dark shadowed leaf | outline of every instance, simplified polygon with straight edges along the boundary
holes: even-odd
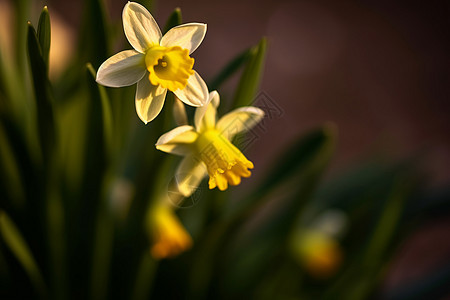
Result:
[[[46,289],[44,281],[40,270],[26,242],[16,226],[13,222],[4,211],[0,211],[0,230],[1,238],[3,242],[9,249],[20,263],[25,270],[38,293],[44,300],[46,293]]]
[[[36,102],[39,140],[40,142],[44,164],[49,162],[54,153],[56,143],[54,113],[53,112],[53,95],[47,75],[47,68],[44,61],[41,48],[37,38],[36,33],[31,23],[28,23],[28,35],[27,39],[28,53],[30,64]]]
[[[176,26],[180,25],[182,22],[182,16],[181,9],[177,7],[174,10],[169,17],[162,33],[164,35],[167,31]]]
[[[51,39],[51,33],[50,18],[47,6],[45,6],[42,11],[39,19],[37,31],[37,35],[41,49],[43,59],[48,70],[49,62],[49,58]]]
[[[235,94],[234,101],[234,107],[248,106],[252,103],[257,92],[259,88],[263,72],[264,65],[265,61],[265,57],[267,46],[267,38],[262,38],[258,45],[250,50],[248,62],[241,77],[238,87]]]
[[[251,55],[253,49],[246,49],[246,50],[241,53],[240,53],[234,58],[223,68],[222,69],[219,74],[215,76],[211,82],[210,87],[211,90],[216,90],[228,79],[233,75],[246,63],[247,63],[250,58],[254,56]]]

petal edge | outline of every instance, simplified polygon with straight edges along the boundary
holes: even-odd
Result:
[[[192,126],[187,125],[183,125],[175,128],[168,132],[162,135],[158,140],[155,145],[158,150],[168,153],[185,156],[192,153],[192,148],[191,144],[196,140],[198,135]]]
[[[182,101],[186,104],[192,106],[196,107],[203,106],[207,102],[209,97],[208,88],[206,84],[199,74],[194,71],[194,74],[189,77],[188,82],[185,88],[174,91],[174,94]]]
[[[155,44],[159,45],[160,40],[162,35],[159,27],[155,20],[148,10],[143,6],[135,2],[128,2],[125,6],[122,13],[123,27],[127,39],[134,49],[139,52],[143,53],[151,46]]]
[[[234,110],[224,115],[217,123],[216,127],[222,134],[224,136],[230,140],[237,134],[243,132],[250,130],[258,123],[261,121],[264,116],[264,111],[259,108],[251,106],[246,107],[242,107]]]
[[[202,23],[187,23],[172,28],[161,38],[160,45],[165,47],[178,46],[182,48],[188,49],[190,54],[196,50],[203,40],[206,34],[207,25]]]
[[[159,114],[162,109],[165,100],[167,89],[163,88],[159,86],[152,86],[146,75],[144,75],[144,78],[138,82],[135,99],[135,104],[137,113],[140,119],[146,124],[154,119]]]
[[[132,85],[142,79],[146,72],[143,54],[140,53],[134,50],[125,50],[112,56],[102,63],[97,72],[96,79],[97,82],[105,86],[112,87],[120,87]]]

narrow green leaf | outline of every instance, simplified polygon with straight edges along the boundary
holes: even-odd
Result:
[[[158,266],[158,261],[152,258],[150,251],[145,251],[142,256],[139,264],[139,268],[137,274],[131,297],[131,299],[136,300],[141,300],[148,299],[152,285],[154,275]]]
[[[98,68],[103,61],[110,55],[110,46],[108,32],[108,26],[106,14],[105,12],[104,1],[100,0],[85,0],[84,2],[83,17],[79,40],[80,40],[78,52],[79,58],[79,66],[82,67],[87,62],[91,62],[94,67]]]
[[[253,51],[250,49],[246,49],[246,50],[241,53],[240,53],[227,64],[215,78],[211,81],[210,88],[212,90],[216,90],[228,79],[233,75],[246,63],[247,63],[252,56],[249,54]]]
[[[20,263],[25,270],[34,286],[41,297],[41,298],[45,299],[47,293],[44,281],[40,271],[30,250],[26,242],[16,226],[13,222],[4,211],[0,211],[0,232],[2,239],[7,246]]]
[[[49,62],[49,58],[51,39],[51,31],[50,18],[47,6],[44,6],[39,19],[37,31],[37,35],[41,49],[43,59],[48,70]]]
[[[47,69],[42,55],[42,51],[36,35],[36,33],[31,23],[28,23],[28,45],[28,53],[30,64],[35,95],[37,112],[38,128],[39,137],[44,163],[49,162],[54,153],[56,142],[55,124],[53,110],[53,96],[47,74]]]
[[[234,107],[238,107],[250,105],[253,101],[256,94],[259,88],[264,66],[266,50],[267,48],[267,38],[262,38],[258,45],[251,49],[249,53],[250,57],[246,67],[242,75],[237,89],[235,94],[234,101]]]
[[[0,151],[5,159],[11,160],[9,162],[5,162],[5,165],[0,167],[0,170],[5,170],[2,176],[7,176],[0,185],[8,186],[5,190],[20,188],[20,191],[14,191],[13,193],[18,195],[23,194],[24,200],[33,199],[33,201],[26,201],[26,205],[30,205],[29,209],[34,212],[34,216],[42,203],[43,187],[41,177],[37,177],[37,174],[42,174],[33,160],[32,150],[36,148],[30,146],[27,142],[26,137],[23,130],[21,130],[20,125],[15,123],[11,115],[0,115],[0,129],[4,135],[2,138],[6,144],[0,146],[1,147],[6,147]],[[21,186],[15,186],[15,182],[14,175],[5,173],[9,164],[14,162],[18,171],[17,180],[21,180]],[[9,178],[10,175],[14,177]],[[11,156],[8,155],[9,152]]]
[[[87,66],[88,76],[88,85],[90,96],[90,109],[89,118],[90,128],[96,125],[99,129],[94,133],[90,130],[89,139],[88,143],[91,143],[90,148],[95,147],[102,151],[97,153],[87,150],[88,155],[91,153],[94,159],[103,156],[106,158],[103,166],[99,165],[106,172],[109,160],[113,154],[113,141],[112,137],[113,131],[113,120],[110,100],[104,87],[95,82],[96,73],[92,65],[88,62]],[[92,299],[106,299],[112,250],[114,238],[114,222],[109,210],[104,199],[102,199],[97,211],[95,235],[94,239],[91,281],[91,291]],[[105,173],[99,173],[94,176],[100,177],[105,176]],[[89,174],[89,168],[85,171]],[[97,184],[102,185],[101,180]],[[97,145],[94,145],[95,141]]]
[[[56,299],[64,299],[67,295],[68,282],[67,281],[66,254],[66,239],[67,237],[65,223],[65,213],[61,197],[62,196],[58,193],[57,186],[58,179],[55,171],[53,174],[48,180],[53,186],[48,187],[46,196],[47,204],[47,212],[46,216],[47,222],[47,229],[51,266],[51,285],[55,287],[51,290],[52,296]]]
[[[95,81],[96,77],[96,73],[92,65],[88,62],[87,67],[88,71],[92,77],[93,81],[90,83],[91,94],[97,95],[100,99],[101,103],[101,117],[103,124],[102,123],[106,155],[111,155],[113,144],[113,119],[112,114],[111,103],[105,88],[101,85],[98,85]]]
[[[178,6],[177,8],[175,8],[171,15],[169,17],[164,28],[163,33],[164,34],[169,30],[174,27],[180,25],[182,21],[182,15],[181,10]]]
[[[109,209],[104,205],[100,207],[99,214],[97,218],[97,223],[96,234],[94,239],[93,262],[91,278],[91,283],[92,299],[107,299],[108,283],[114,238],[114,223]]]
[[[379,218],[379,221],[375,229],[371,240],[364,257],[365,265],[374,267],[378,266],[383,257],[383,256],[387,249],[390,241],[396,229],[403,211],[404,206],[406,199],[410,192],[411,186],[403,179],[397,179],[394,183],[391,194],[387,200],[384,208]]]
[[[0,183],[1,189],[6,191],[8,193],[2,196],[10,199],[12,202],[7,204],[13,205],[16,208],[24,206],[25,200],[24,188],[20,172],[19,165],[16,160],[15,154],[5,131],[4,130],[3,125],[0,121],[0,171]],[[5,201],[7,199],[2,199]]]
[[[21,0],[19,1],[13,1],[11,2],[14,6],[15,11],[14,12],[15,28],[13,36],[14,37],[15,47],[14,52],[16,60],[16,64],[17,68],[22,80],[24,80],[27,74],[26,57],[26,36],[27,28],[25,23],[30,17],[32,5],[32,0]]]
[[[2,249],[2,245],[0,243],[0,281],[1,279],[4,283],[4,280],[7,278],[10,271],[8,267],[7,262]]]

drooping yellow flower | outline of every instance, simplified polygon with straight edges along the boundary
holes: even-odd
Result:
[[[303,266],[309,274],[317,278],[328,278],[336,272],[342,261],[342,251],[337,241],[332,237],[318,230],[303,230],[297,237],[291,241],[292,245],[291,249],[294,256]]]
[[[134,50],[125,50],[111,57],[102,64],[98,71],[96,80],[100,84],[111,87],[120,87],[132,85],[137,83],[135,102],[137,114],[144,123],[152,121],[159,113],[163,106],[167,90],[171,91],[181,100],[185,103],[192,106],[202,106],[207,98],[208,94],[207,86],[198,73],[193,70],[194,60],[190,55],[201,43],[206,33],[206,24],[196,23],[190,23],[177,26],[171,29],[163,36],[158,25],[150,13],[140,4],[133,2],[128,2],[125,6],[122,14],[124,31],[127,38]]]
[[[208,102],[203,107],[197,108],[194,116],[195,127],[186,125],[178,127],[161,136],[156,144],[156,148],[165,152],[185,156],[176,171],[176,176],[179,192],[186,197],[190,196],[205,176],[209,175],[209,189],[217,187],[221,190],[227,189],[229,185],[238,185],[241,181],[241,177],[248,177],[252,174],[249,169],[253,169],[253,163],[247,159],[237,147],[233,145],[230,141],[236,134],[249,130],[263,118],[264,112],[260,109],[252,106],[239,108],[225,115],[216,122],[216,115],[220,100],[218,92],[214,91],[209,94]]]
[[[294,258],[302,265],[309,274],[317,278],[326,278],[331,276],[336,273],[342,262],[343,256],[342,248],[339,243],[339,239],[345,231],[348,222],[347,217],[342,211],[331,209],[323,212],[315,217],[308,226],[296,229],[293,233],[290,239],[290,248]]]
[[[149,215],[150,233],[153,241],[151,249],[151,253],[154,258],[159,259],[168,258],[176,256],[190,248],[193,242],[191,237],[185,229],[178,218],[174,213],[171,207],[162,203],[160,203],[151,208],[151,212]]]

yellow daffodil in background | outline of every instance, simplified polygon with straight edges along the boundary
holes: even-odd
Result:
[[[332,237],[318,230],[304,230],[291,240],[291,249],[293,256],[305,269],[311,276],[318,278],[328,278],[336,272],[342,261],[342,251],[338,242]]]
[[[124,31],[127,38],[134,50],[125,50],[111,57],[102,64],[98,71],[96,80],[100,84],[111,87],[120,87],[132,85],[137,83],[135,102],[137,113],[141,120],[145,123],[152,121],[161,111],[168,90],[172,92],[185,103],[192,106],[202,106],[208,97],[208,90],[206,84],[197,72],[193,70],[194,60],[190,55],[201,43],[206,33],[206,24],[194,23],[185,24],[172,28],[163,37],[158,25],[152,16],[142,5],[129,1],[125,6],[122,14]]]
[[[345,232],[348,222],[347,217],[341,210],[328,210],[318,215],[308,227],[295,230],[290,239],[290,248],[294,258],[300,263],[311,276],[318,278],[327,278],[336,273],[342,263],[343,255],[339,240],[340,236]]]
[[[158,202],[149,212],[150,212],[148,216],[149,231],[153,241],[151,249],[151,253],[154,258],[160,259],[174,257],[188,249],[192,246],[192,238],[183,226],[171,207],[169,207],[167,203]]]
[[[261,109],[254,107],[241,107],[225,115],[216,122],[216,115],[220,100],[218,92],[214,91],[209,94],[208,104],[196,109],[194,119],[195,127],[187,125],[180,126],[168,132],[160,137],[156,144],[156,148],[165,152],[185,156],[176,171],[175,177],[177,181],[179,192],[186,197],[190,196],[195,190],[205,175],[209,175],[209,189],[217,187],[221,190],[227,189],[228,185],[238,185],[243,177],[248,177],[252,174],[248,169],[253,169],[253,163],[246,158],[239,149],[230,142],[236,134],[249,130],[263,118],[264,113]]]

